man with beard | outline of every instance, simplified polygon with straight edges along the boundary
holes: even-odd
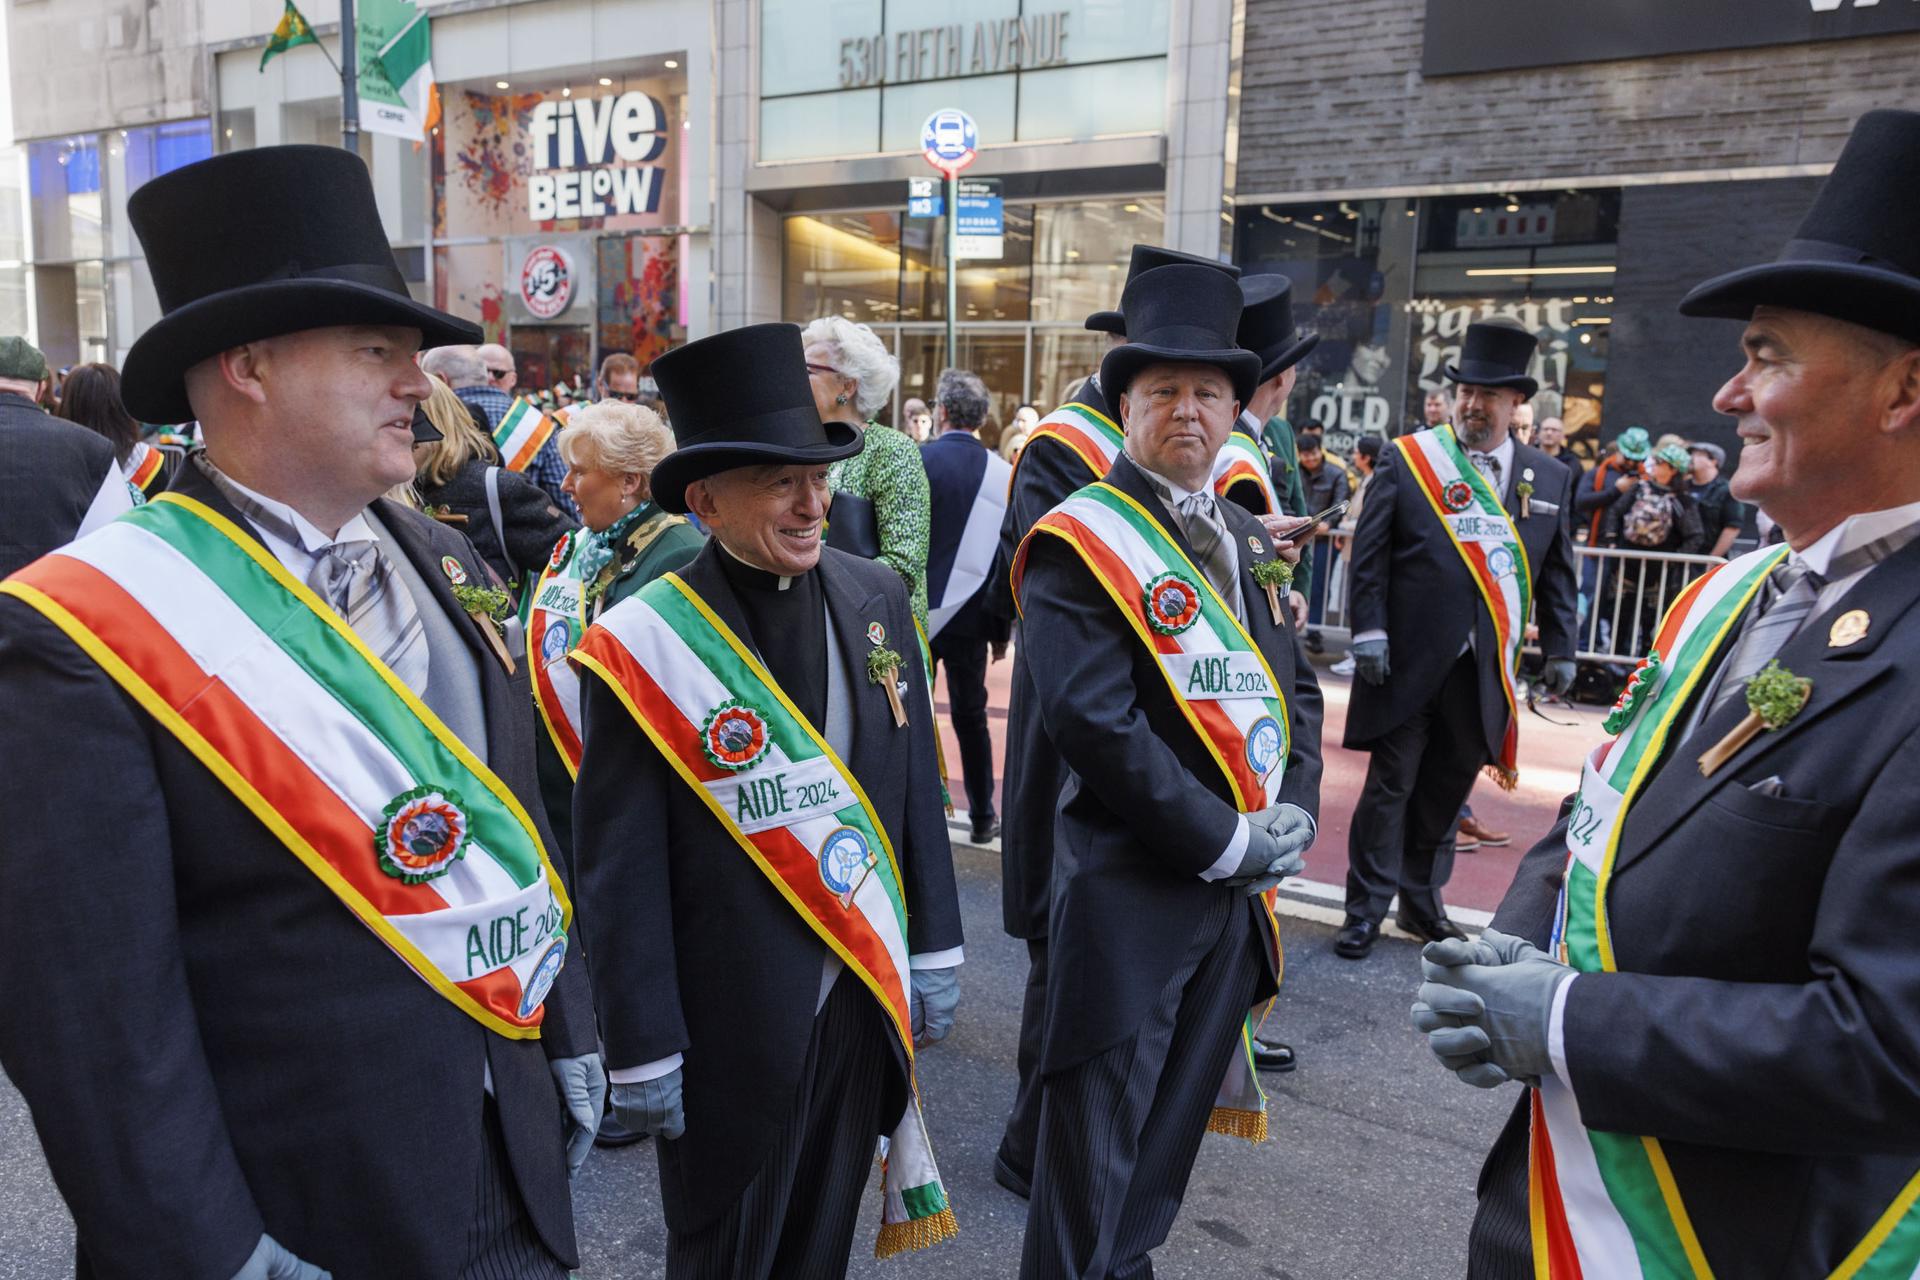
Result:
[[[1391,898],[1398,892],[1398,923],[1424,939],[1462,936],[1446,916],[1439,892],[1452,870],[1452,829],[1482,765],[1509,789],[1517,778],[1517,709],[1513,682],[1527,619],[1536,616],[1547,661],[1546,685],[1564,693],[1574,678],[1576,591],[1570,526],[1572,474],[1566,467],[1510,436],[1512,412],[1539,389],[1528,370],[1537,346],[1533,334],[1508,320],[1491,320],[1469,326],[1458,363],[1444,372],[1457,385],[1456,428],[1443,425],[1397,438],[1380,459],[1354,539],[1350,598],[1356,669],[1344,745],[1371,753],[1367,777],[1350,828],[1345,924],[1335,940],[1338,955],[1358,960],[1370,953]]]

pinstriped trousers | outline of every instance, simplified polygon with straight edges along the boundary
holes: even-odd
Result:
[[[699,1232],[668,1235],[667,1280],[837,1280],[847,1272],[861,1196],[875,1168],[883,1098],[892,1061],[885,1015],[858,979],[842,971],[815,1020],[794,1103],[778,1141],[738,1202],[714,1223]]]
[[[509,1158],[494,1101],[489,1096],[484,1105],[484,1133],[474,1222],[470,1228],[468,1260],[459,1274],[459,1280],[566,1280],[570,1273],[545,1246],[532,1225],[509,1165]]]
[[[1526,1092],[1490,1152],[1480,1176],[1478,1188],[1479,1205],[1469,1234],[1469,1280],[1534,1280],[1529,1209],[1528,1171],[1530,1094]]]
[[[1020,1276],[1025,1280],[1152,1280],[1150,1251],[1164,1242],[1179,1209],[1226,1065],[1239,1043],[1237,1033],[1251,1005],[1264,955],[1244,896],[1223,891],[1196,930],[1186,954],[1135,1035],[1090,1059],[1045,1077],[1041,1108],[1040,1135]]]

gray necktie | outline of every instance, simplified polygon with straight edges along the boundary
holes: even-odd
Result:
[[[1470,456],[1471,463],[1483,474],[1497,494],[1502,493],[1501,465],[1498,457],[1490,453],[1472,452]]]
[[[1208,580],[1238,618],[1242,611],[1235,570],[1237,561],[1218,516],[1213,495],[1198,492],[1181,500],[1178,507],[1188,540],[1194,550],[1196,561]]]
[[[1770,598],[1763,601],[1751,624],[1745,629],[1724,667],[1711,709],[1715,713],[1735,696],[1743,694],[1748,680],[1766,666],[1806,620],[1814,606],[1824,579],[1799,559],[1789,558],[1770,573],[1765,591]]]

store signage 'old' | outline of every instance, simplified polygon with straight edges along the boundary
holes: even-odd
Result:
[[[667,116],[658,99],[635,90],[615,95],[540,102],[530,113],[528,128],[532,171],[527,181],[529,216],[536,222],[658,212],[665,177],[663,167],[652,163],[664,153],[668,135]]]
[[[845,89],[992,74],[1066,65],[1069,14],[1064,11],[965,24],[959,23],[840,40],[839,87]]]
[[[1422,73],[1435,76],[1840,39],[1920,29],[1920,0],[1630,0],[1427,0]]]

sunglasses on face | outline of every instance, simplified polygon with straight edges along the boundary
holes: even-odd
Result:
[[[503,378],[513,374],[515,370],[509,369],[498,369],[490,368],[486,371],[490,377],[497,379]]]
[[[631,403],[637,402],[640,397],[638,391],[628,392],[609,389],[606,393],[608,397]]]

